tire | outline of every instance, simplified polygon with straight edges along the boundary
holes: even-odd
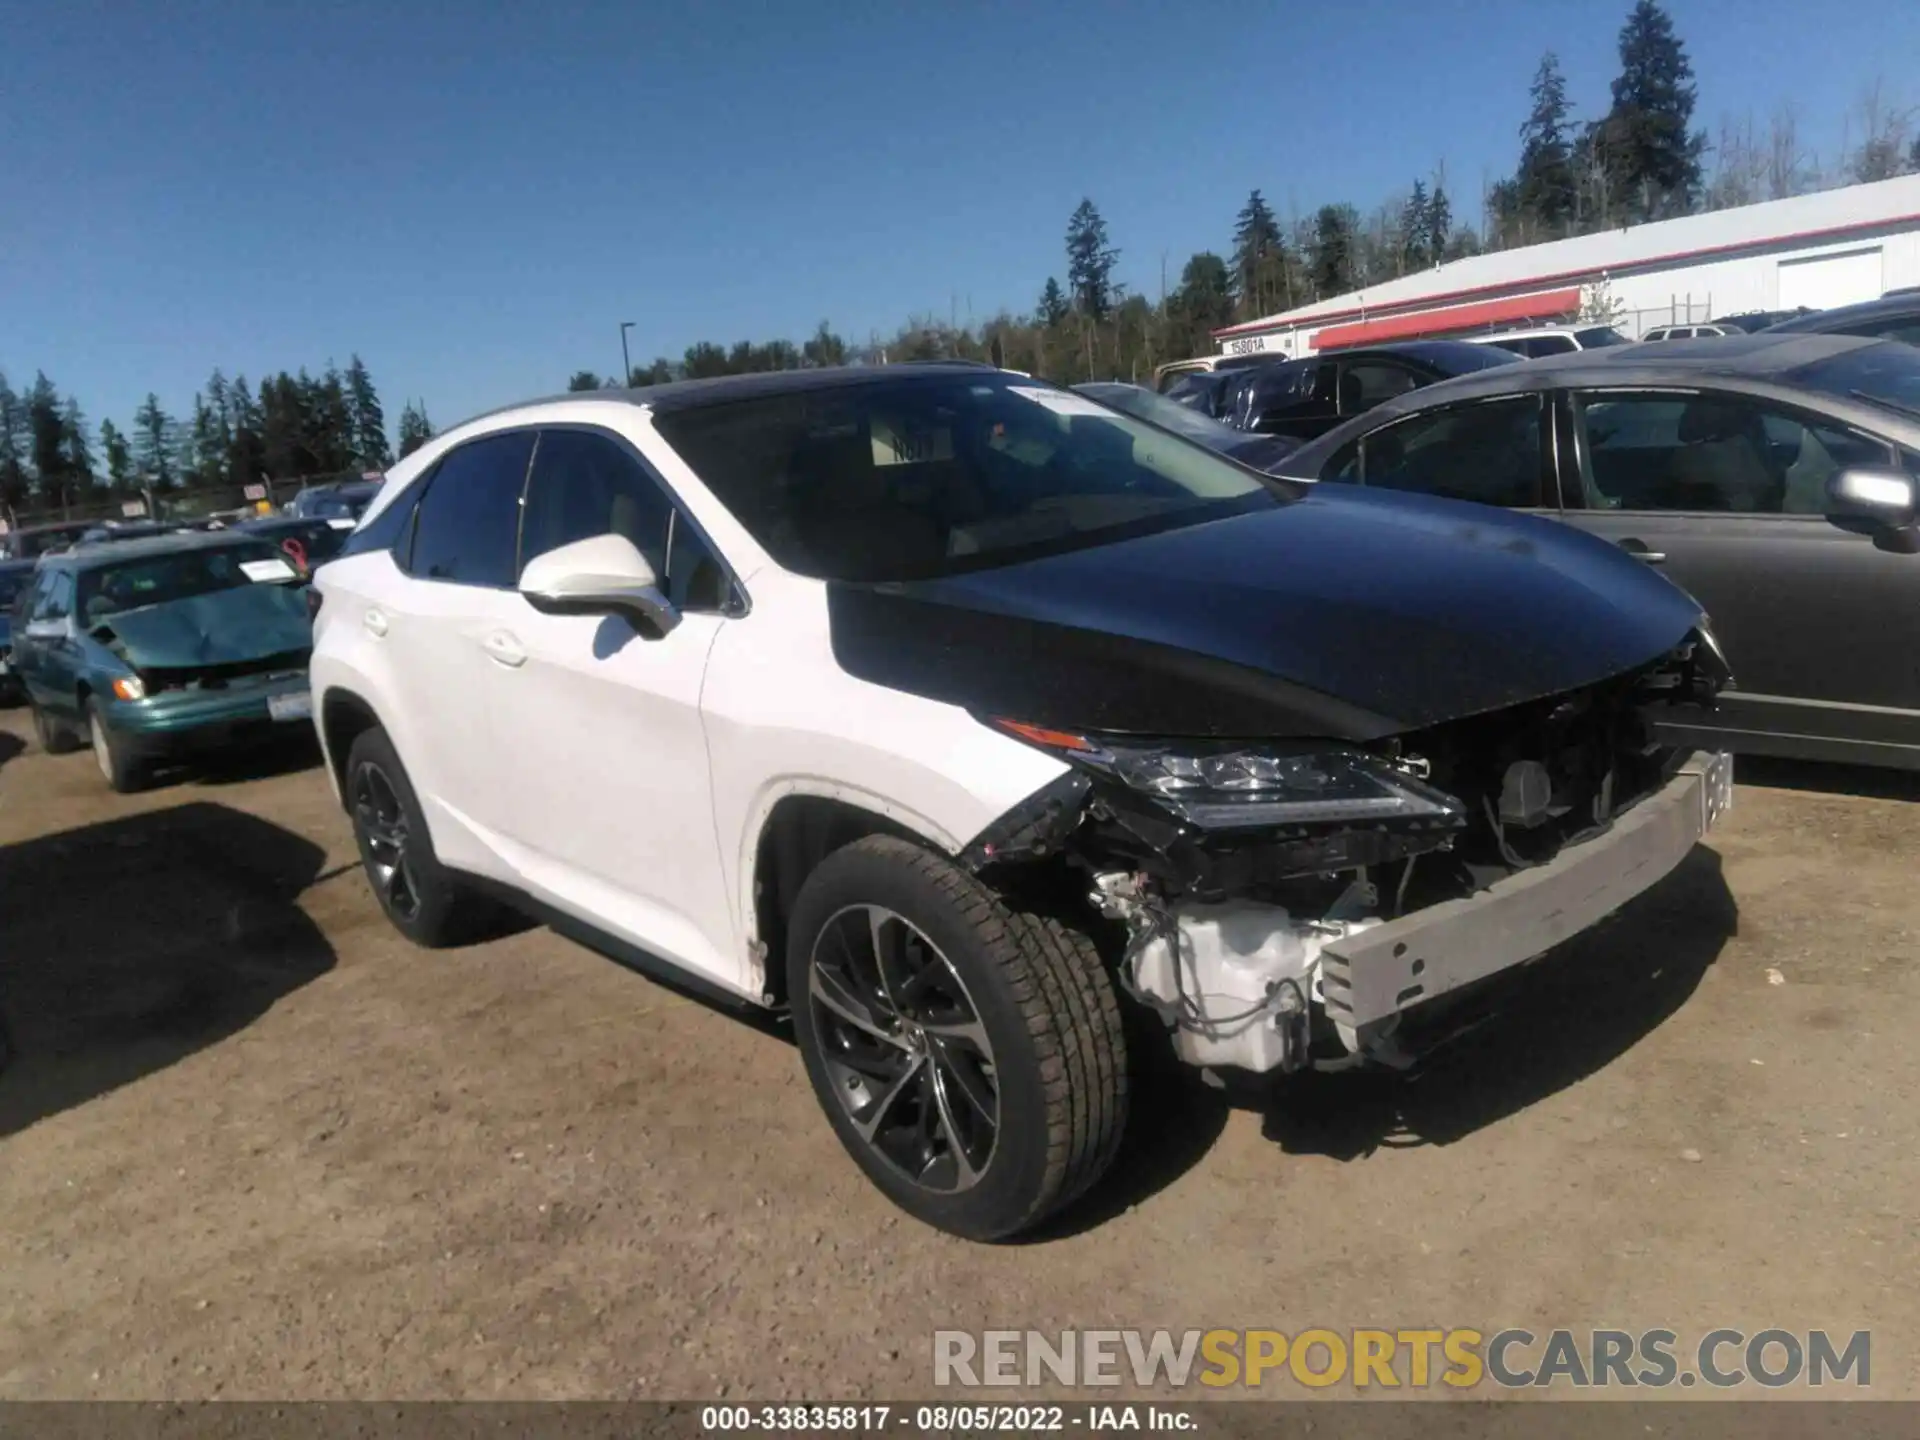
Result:
[[[477,895],[437,861],[419,801],[385,731],[373,727],[363,732],[352,744],[345,764],[345,796],[363,866],[377,901],[395,928],[423,948],[443,948],[479,939],[500,914],[497,906]]]
[[[80,743],[64,725],[50,717],[40,705],[30,702],[35,734],[43,750],[50,754],[61,754],[70,753],[80,748]]]
[[[144,758],[139,756],[129,741],[108,723],[101,702],[96,698],[89,700],[86,707],[88,738],[97,766],[110,788],[117,793],[132,793],[144,787],[150,768]]]
[[[1089,938],[1054,919],[1010,911],[992,891],[942,857],[904,840],[876,835],[850,844],[824,859],[801,888],[790,916],[787,972],[795,1033],[814,1090],[841,1142],[878,1188],[914,1218],[967,1239],[999,1241],[1033,1228],[1090,1189],[1111,1164],[1124,1128],[1128,1096],[1126,1045],[1114,986]],[[877,983],[874,955],[885,955],[887,983]]]

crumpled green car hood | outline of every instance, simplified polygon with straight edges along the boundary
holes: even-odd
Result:
[[[94,630],[109,629],[128,663],[138,668],[176,669],[243,662],[311,647],[311,624],[302,590],[281,584],[257,583],[103,616]]]

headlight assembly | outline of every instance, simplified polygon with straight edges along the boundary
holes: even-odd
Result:
[[[1465,823],[1466,811],[1459,801],[1374,755],[1339,749],[1294,751],[1261,747],[1212,748],[1198,742],[1122,742],[999,721],[1000,729],[1059,754],[1061,759],[1112,778],[1155,801],[1178,819],[1207,830],[1406,822],[1404,829],[1455,829]]]

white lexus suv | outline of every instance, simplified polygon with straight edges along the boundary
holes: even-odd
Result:
[[[1697,605],[1614,547],[1554,523],[1421,497],[1276,481],[1082,395],[986,367],[955,364],[785,373],[568,397],[490,414],[447,432],[395,467],[341,556],[318,570],[312,678],[317,728],[378,901],[398,929],[425,946],[480,937],[504,903],[713,998],[784,1013],[831,1126],[874,1183],[915,1216],[968,1237],[1000,1238],[1031,1228],[1092,1185],[1113,1158],[1127,1112],[1129,1009],[1190,1064],[1253,1073],[1412,1060],[1509,970],[1604,915],[1675,867],[1727,802],[1726,760],[1659,743],[1660,707],[1708,704],[1727,676]]]

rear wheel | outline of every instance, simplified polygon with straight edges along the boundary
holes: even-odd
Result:
[[[128,793],[141,789],[147,779],[148,769],[146,761],[136,753],[131,743],[107,722],[101,702],[97,699],[90,699],[87,706],[88,735],[96,763],[111,789],[119,793]]]
[[[815,1091],[842,1143],[878,1187],[917,1219],[970,1239],[999,1240],[1033,1227],[1089,1189],[1110,1164],[1124,1127],[1128,1078],[1119,1007],[1109,978],[1088,938],[1054,920],[1011,912],[989,889],[942,857],[901,839],[870,836],[831,855],[811,874],[796,900],[789,930],[788,980],[796,1034]]]
[[[418,945],[433,948],[459,944],[479,937],[499,915],[498,907],[478,896],[438,863],[417,797],[385,731],[375,728],[363,732],[352,744],[346,764],[346,797],[360,854],[376,898],[394,926]]]

